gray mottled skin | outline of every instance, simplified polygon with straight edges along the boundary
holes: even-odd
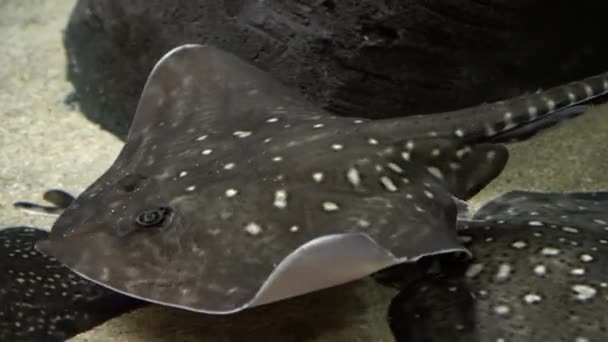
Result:
[[[77,275],[51,258],[45,256],[34,249],[34,244],[48,235],[46,231],[25,227],[13,227],[0,229],[0,341],[32,341],[59,342],[140,305],[137,301],[110,291]]]
[[[475,257],[469,262],[452,264],[442,275],[427,278],[406,287],[393,302],[390,310],[391,324],[398,341],[418,342],[453,341],[507,341],[516,342],[539,341],[563,341],[582,342],[605,341],[608,337],[608,226],[608,193],[582,193],[550,194],[515,191],[502,196],[485,205],[474,217],[474,221],[461,221],[461,237]]]
[[[297,248],[320,237],[336,234],[363,233],[393,256],[414,260],[423,255],[464,250],[455,235],[456,208],[451,196],[466,199],[487,184],[502,170],[508,156],[504,147],[486,142],[505,130],[608,91],[606,76],[591,78],[582,86],[573,85],[507,102],[450,113],[390,120],[374,121],[335,117],[318,109],[258,69],[230,54],[209,46],[190,45],[174,49],[156,65],[145,87],[125,147],[111,168],[91,186],[56,221],[49,240],[37,246],[44,252],[53,255],[78,273],[113,289],[155,302],[198,311],[224,313],[245,307],[278,265]],[[156,227],[143,228],[134,223],[140,212],[161,207],[169,207],[172,213]],[[333,277],[332,257],[315,277]],[[355,260],[358,253],[353,254],[353,267],[360,267],[367,260]],[[302,282],[311,276],[301,274]]]

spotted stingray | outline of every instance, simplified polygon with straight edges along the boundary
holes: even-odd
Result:
[[[11,227],[0,230],[0,341],[43,341],[47,342],[62,341],[76,334],[87,330],[113,317],[138,307],[141,302],[116,293],[82,278],[61,265],[56,261],[41,254],[34,249],[34,243],[48,235],[47,231],[26,227]]]
[[[474,216],[474,220],[461,222],[461,236],[474,256],[473,261],[447,264],[443,272],[406,286],[393,302],[390,309],[391,325],[398,341],[418,342],[451,341],[508,341],[512,342],[537,341],[564,341],[581,342],[606,341],[608,334],[608,232],[608,192],[556,194],[515,191],[501,196],[484,206]]]
[[[120,292],[152,302],[200,312],[225,314],[351,281],[396,264],[417,261],[421,256],[466,251],[455,234],[456,208],[453,198],[466,199],[481,189],[503,169],[508,153],[498,142],[527,135],[564,118],[581,113],[585,108],[574,105],[608,92],[608,77],[604,74],[580,82],[515,99],[447,113],[375,121],[331,116],[254,66],[213,46],[187,45],[172,50],[157,63],[147,80],[124,148],[110,169],[79,196],[56,221],[49,240],[38,244],[38,249],[52,256],[86,278]]]

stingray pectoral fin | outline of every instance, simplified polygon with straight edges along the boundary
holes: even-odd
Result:
[[[539,118],[539,119],[532,121],[498,133],[489,139],[489,141],[497,143],[504,142],[523,141],[544,131],[548,128],[559,124],[569,119],[571,119],[585,113],[591,106],[585,105],[578,105],[580,106],[569,107]]]
[[[463,248],[455,248],[449,243],[445,245],[446,249],[439,249],[435,252],[410,258],[406,256],[399,257],[385,249],[367,235],[359,233],[329,235],[318,238],[303,245],[292,253],[282,261],[262,286],[254,298],[247,306],[251,307],[261,305],[327,288],[363,278],[388,267],[408,262],[416,262],[419,258],[429,255],[457,252],[469,253]]]
[[[500,144],[489,144],[463,145],[451,140],[443,139],[427,139],[418,141],[410,153],[410,158],[413,162],[425,165],[429,172],[444,182],[448,190],[454,197],[465,200],[470,198],[486,186],[502,172],[508,159],[508,150]]]
[[[199,45],[191,44],[181,46],[170,51],[155,65],[144,87],[129,133],[131,140],[169,122],[189,122],[191,127],[214,127],[216,130],[231,126],[244,118],[266,120],[269,114],[281,118],[293,116],[304,118],[318,115],[318,110],[303,99],[301,95],[286,87],[267,73],[230,53],[209,45]],[[197,114],[194,119],[192,115],[193,108]],[[295,108],[299,109],[296,114]]]
[[[462,168],[458,170],[454,176],[454,183],[460,186],[462,197],[459,198],[467,199],[472,197],[480,191],[499,175],[506,165],[508,158],[508,150],[504,146],[496,144],[482,144],[471,147],[471,153],[463,157],[462,162]]]

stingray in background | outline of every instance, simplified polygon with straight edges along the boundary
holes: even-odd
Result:
[[[466,200],[499,174],[507,159],[507,150],[495,143],[529,135],[547,126],[585,110],[576,104],[608,92],[608,76],[601,75],[579,82],[510,100],[452,112],[375,121],[331,116],[303,99],[264,72],[230,54],[210,46],[186,45],[170,51],[154,68],[146,84],[124,148],[112,166],[67,208],[54,225],[49,239],[36,245],[42,252],[51,255],[82,276],[107,287],[147,301],[200,312],[224,314],[348,282],[396,264],[415,261],[426,255],[466,252],[455,233],[456,207],[453,197]]]
[[[447,262],[438,273],[412,283],[408,281],[398,296],[393,301],[389,310],[390,324],[398,341],[419,342],[449,341],[464,342],[507,341],[511,342],[546,341],[598,342],[608,340],[608,234],[608,192],[578,193],[540,193],[515,191],[500,196],[482,207],[474,216],[474,220],[459,222],[460,235],[475,258],[465,262]]]
[[[48,236],[48,232],[39,229],[26,227],[0,228],[0,341],[14,342],[31,341],[59,342],[91,328],[109,319],[139,307],[143,303],[132,298],[121,295],[82,278],[57,262],[35,250],[34,243]]]

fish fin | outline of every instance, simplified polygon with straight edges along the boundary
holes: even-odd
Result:
[[[543,132],[547,129],[562,123],[567,120],[577,117],[585,112],[591,107],[587,105],[578,105],[580,106],[569,107],[539,118],[537,120],[529,122],[511,129],[500,132],[490,138],[489,141],[495,143],[505,143],[510,142],[523,141],[528,139]]]
[[[306,102],[303,97],[272,78],[270,74],[225,51],[209,45],[192,45],[179,46],[166,54],[154,67],[144,87],[129,133],[129,139],[138,136],[158,126],[170,126],[172,122],[182,119],[191,121],[190,127],[212,127],[217,129],[240,120],[257,120],[266,119],[270,113],[278,118],[295,115],[301,118],[319,116],[318,110]],[[196,108],[201,114],[195,116],[191,115],[192,108]],[[295,107],[301,109],[296,112],[283,109]]]
[[[603,231],[608,224],[608,214],[605,205],[608,201],[608,192],[578,192],[552,193],[516,190],[501,195],[484,204],[474,215],[475,220],[505,220],[522,222],[542,220],[557,225],[573,225]]]
[[[57,189],[52,189],[47,191],[43,195],[43,199],[48,202],[54,204],[54,206],[48,206],[25,201],[18,201],[13,203],[13,206],[26,212],[33,214],[54,215],[58,215],[74,201],[74,197],[68,193]]]
[[[508,159],[508,150],[503,145],[486,143],[474,145],[463,145],[448,139],[428,139],[415,142],[416,146],[411,153],[412,161],[426,164],[428,171],[443,180],[451,194],[459,199],[466,200],[473,196],[486,186],[502,172]]]
[[[463,220],[470,219],[474,213],[472,208],[471,207],[467,202],[456,197],[452,196],[452,200],[453,200],[457,208],[457,212],[458,214],[457,216],[458,220]]]

